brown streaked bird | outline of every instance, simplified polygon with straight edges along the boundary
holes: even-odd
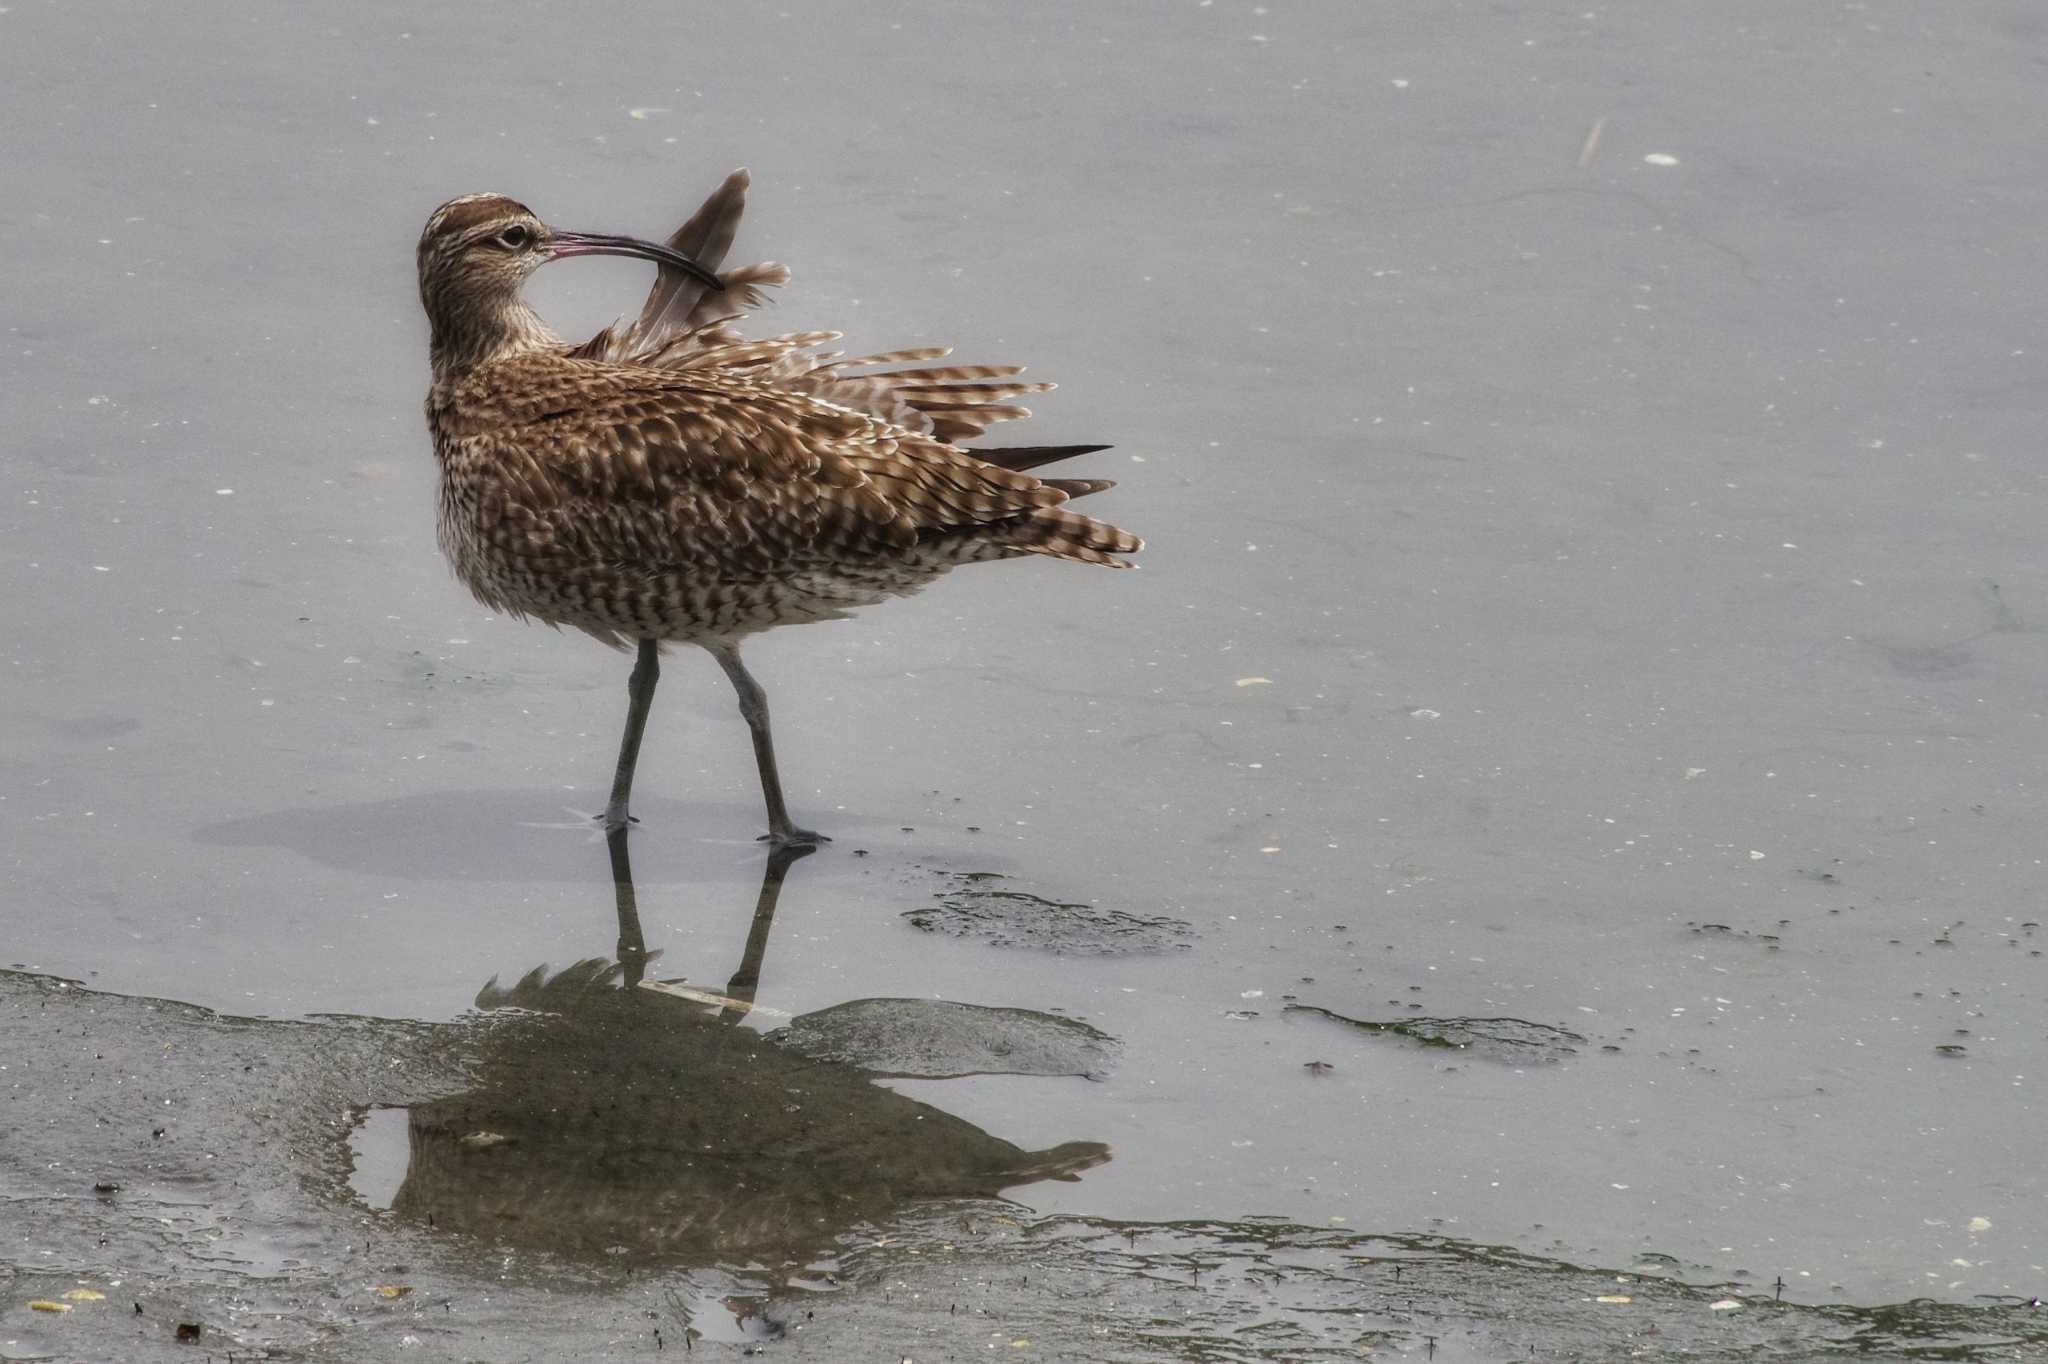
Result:
[[[519,202],[494,194],[465,195],[440,206],[428,220],[418,247],[419,290],[431,325],[432,384],[426,410],[440,469],[439,540],[457,575],[491,609],[580,629],[612,647],[636,649],[626,723],[604,824],[623,830],[638,751],[666,642],[703,646],[731,679],[752,736],[774,846],[813,846],[823,836],[792,825],[783,800],[764,691],[740,662],[741,641],[773,626],[842,618],[853,608],[917,591],[958,564],[1035,555],[1121,568],[1140,538],[1065,508],[1067,500],[1113,486],[1106,480],[1040,479],[1026,471],[1103,445],[968,449],[990,423],[1029,415],[1008,400],[1052,385],[1016,382],[1020,366],[917,365],[949,351],[923,347],[849,359],[817,350],[840,334],[804,331],[748,341],[729,326],[789,274],[771,263],[718,273],[744,208],[747,173],[737,170],[665,244],[552,229]],[[638,319],[572,347],[520,298],[524,281],[547,261],[597,252],[654,260],[661,271]]]

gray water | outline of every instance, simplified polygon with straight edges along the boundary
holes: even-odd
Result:
[[[773,701],[793,812],[837,841],[790,869],[763,960],[754,1030],[858,1000],[934,999],[1082,1021],[1119,1044],[1110,1070],[876,1081],[1026,1151],[1105,1142],[1106,1164],[1010,1190],[1012,1216],[1154,1225],[1255,1217],[1371,1235],[1424,1235],[1829,1305],[2026,1300],[2048,1281],[2038,1079],[2048,1065],[2040,829],[2044,731],[2039,225],[2048,209],[2044,24],[2029,5],[1144,5],[741,8],[70,6],[12,2],[0,14],[0,218],[9,244],[0,389],[7,880],[0,965],[245,1016],[460,1020],[486,981],[617,952],[602,807],[628,662],[582,638],[493,617],[451,580],[435,549],[412,242],[435,203],[466,190],[510,192],[560,226],[663,236],[736,164],[755,180],[735,259],[784,259],[797,273],[761,325],[841,328],[856,349],[939,343],[1061,382],[1010,440],[1115,442],[1074,472],[1121,480],[1090,509],[1148,537],[1140,573],[1025,562],[964,570],[919,597],[749,647]],[[640,767],[632,856],[652,974],[723,991],[757,908],[760,812],[744,728],[710,659],[680,653],[667,668]],[[638,307],[646,266],[578,261],[542,273],[534,301],[572,336]],[[47,1175],[0,1152],[8,1199],[55,1197]]]

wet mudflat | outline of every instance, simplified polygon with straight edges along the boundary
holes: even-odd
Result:
[[[874,1084],[858,1062],[804,1056],[669,995],[618,988],[617,972],[586,965],[492,989],[486,1012],[444,1025],[333,1017],[291,1022],[232,1018],[178,1003],[96,993],[43,975],[0,973],[0,1016],[22,1059],[10,1066],[9,1289],[23,1300],[3,1339],[7,1359],[185,1359],[194,1345],[253,1359],[634,1359],[673,1350],[714,1357],[774,1352],[802,1358],[964,1358],[988,1348],[1049,1358],[1330,1360],[1416,1353],[1451,1359],[1608,1357],[1616,1351],[1703,1358],[2032,1358],[2048,1346],[2048,1319],[2029,1302],[1800,1305],[1759,1284],[1684,1284],[1683,1267],[1653,1258],[1617,1271],[1431,1232],[1375,1233],[1274,1217],[1148,1221],[1036,1214],[994,1192],[1093,1169],[1108,1153],[1094,1142],[1030,1151]]]
[[[630,1358],[670,1348],[868,1357],[1264,1358],[1668,1354],[2023,1357],[2044,1347],[2040,1073],[2048,1053],[2041,858],[2040,295],[2028,285],[2043,198],[2038,26],[2025,6],[1718,7],[1698,13],[1197,5],[1047,12],[649,12],[613,31],[564,10],[479,28],[480,12],[79,9],[15,3],[0,14],[11,305],[0,369],[9,874],[0,1066],[0,1357],[191,1357],[174,1333],[285,1358]],[[965,570],[918,599],[758,643],[796,813],[837,840],[787,869],[769,924],[746,735],[709,659],[671,663],[641,762],[631,941],[593,825],[624,705],[625,659],[479,610],[436,556],[410,247],[433,203],[488,187],[573,226],[660,235],[737,163],[756,181],[737,255],[796,269],[767,326],[843,328],[860,349],[941,342],[1063,382],[1014,440],[1112,440],[1100,510],[1150,538],[1140,574],[1018,563]],[[578,261],[542,273],[535,300],[573,335],[638,304],[644,271]]]

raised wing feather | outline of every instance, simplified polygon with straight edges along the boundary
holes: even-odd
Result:
[[[838,332],[797,332],[755,340],[746,339],[731,325],[768,301],[766,290],[788,283],[790,271],[768,261],[720,273],[726,289],[714,292],[684,273],[663,265],[637,320],[610,326],[571,352],[576,357],[663,368],[746,370],[749,378],[872,415],[907,430],[952,443],[981,438],[992,423],[1028,418],[1030,409],[1007,400],[1052,389],[1051,383],[1013,381],[1023,368],[1015,365],[958,365],[887,370],[878,368],[943,358],[952,353],[948,347],[918,347],[848,358],[815,349],[840,337]],[[734,170],[668,240],[669,245],[718,271],[735,238],[750,181],[745,169]]]

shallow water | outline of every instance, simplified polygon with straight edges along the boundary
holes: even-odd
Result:
[[[958,573],[919,598],[749,646],[774,704],[793,809],[837,841],[788,869],[743,1031],[860,1000],[940,1000],[1083,1022],[1118,1044],[1107,1068],[874,1082],[1026,1152],[1105,1142],[1109,1162],[1009,1191],[1033,1216],[1163,1226],[1265,1217],[1366,1236],[1429,1236],[1703,1284],[1774,1284],[1798,1305],[2027,1300],[2046,1281],[2039,1140],[2048,994],[2036,844],[2043,760],[2039,294],[2028,287],[2047,182],[2037,106],[2043,28],[2027,6],[1653,9],[1172,5],[645,12],[599,21],[570,10],[67,7],[15,2],[0,12],[1,214],[12,252],[0,390],[6,732],[0,810],[13,830],[2,965],[242,1015],[463,1019],[485,981],[620,953],[610,862],[587,817],[603,804],[628,663],[585,640],[490,617],[450,580],[435,551],[412,244],[428,209],[457,191],[502,189],[566,226],[660,235],[742,161],[755,183],[736,257],[792,263],[771,327],[839,326],[859,348],[939,342],[1064,383],[1011,439],[1116,441],[1087,464],[1123,482],[1094,508],[1149,537],[1138,574],[1018,563]],[[759,813],[744,730],[709,659],[669,664],[642,760],[632,858],[649,974],[724,993],[760,920]],[[637,307],[645,267],[587,261],[542,274],[535,300],[570,334]],[[269,1292],[279,1241],[333,1260],[336,1222],[277,1226],[254,1204],[219,1214],[249,1294]],[[304,1154],[339,1181],[347,1132]],[[49,1087],[35,1123],[70,1120]]]

